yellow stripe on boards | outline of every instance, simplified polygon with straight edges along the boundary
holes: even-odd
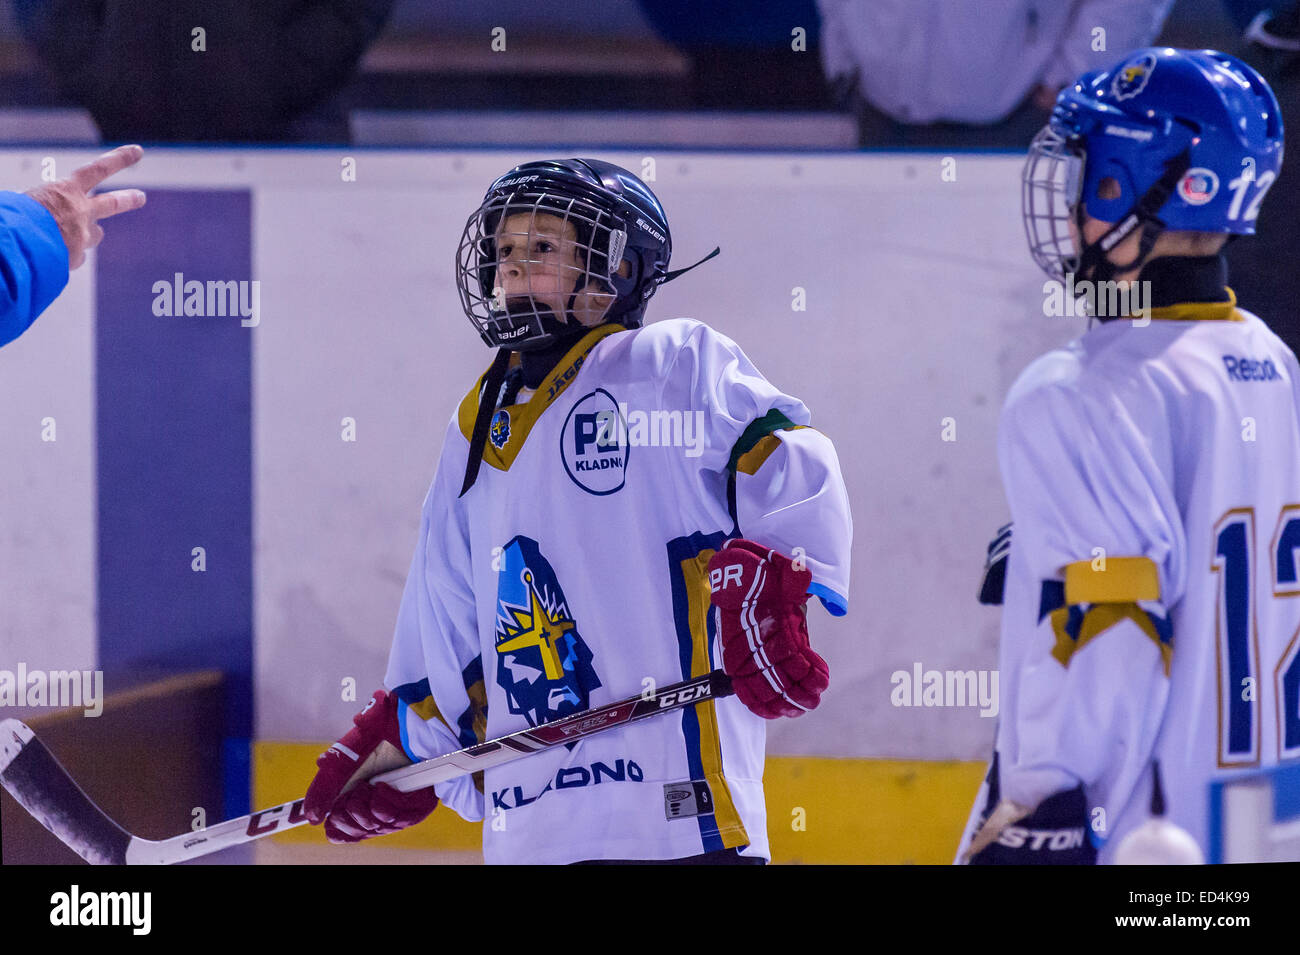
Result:
[[[315,774],[315,760],[330,743],[298,743],[259,741],[254,744],[252,767],[253,774],[252,799],[255,808],[264,808],[302,797]],[[481,823],[467,823],[451,809],[440,805],[426,821],[410,829],[367,842],[391,848],[431,848],[482,851]],[[321,826],[302,826],[271,837],[280,842],[329,845]],[[350,846],[331,846],[340,852],[339,862],[347,862],[346,853]]]
[[[923,761],[774,756],[767,759],[764,782],[773,862],[816,864],[950,864],[987,767],[983,762]],[[302,796],[315,773],[315,758],[330,744],[260,741],[253,748],[253,806],[267,808]],[[447,807],[439,807],[428,820],[410,829],[362,844],[380,847],[481,852],[481,823],[467,823]],[[269,837],[277,843],[328,845],[320,826],[304,826]],[[340,863],[348,863],[352,846],[330,846]]]
[[[818,757],[768,757],[764,779],[770,845],[775,863],[834,864],[949,864],[953,861],[963,830],[987,770],[985,762],[883,760]]]

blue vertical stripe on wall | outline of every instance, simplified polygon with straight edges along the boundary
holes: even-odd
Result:
[[[143,210],[104,223],[109,236],[98,252],[96,295],[96,363],[98,518],[98,658],[108,680],[126,681],[213,667],[227,673],[223,752],[227,818],[249,812],[248,744],[252,730],[251,335],[236,315],[155,316],[155,299],[170,292],[179,272],[184,282],[251,281],[251,197],[248,191],[191,191],[153,189]],[[197,547],[205,549],[206,571],[191,569]]]

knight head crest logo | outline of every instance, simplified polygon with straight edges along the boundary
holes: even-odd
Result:
[[[510,438],[510,419],[509,412],[503,408],[496,411],[491,421],[489,436],[493,446],[499,450],[503,448]]]
[[[1156,66],[1157,61],[1154,54],[1146,53],[1122,65],[1116,72],[1112,81],[1111,90],[1116,99],[1122,101],[1136,96],[1142,92]]]
[[[582,639],[555,574],[533,540],[521,536],[515,538],[504,548],[498,586],[498,613],[496,625],[497,683],[506,691],[510,713],[523,714],[532,727],[589,708],[590,692],[602,685],[592,665],[593,654]]]

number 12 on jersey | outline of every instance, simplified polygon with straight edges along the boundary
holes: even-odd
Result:
[[[1296,629],[1270,673],[1260,669],[1254,582],[1256,566],[1253,560],[1255,533],[1253,508],[1234,508],[1223,515],[1214,527],[1215,558],[1211,567],[1218,580],[1216,627],[1219,692],[1219,766],[1229,767],[1258,765],[1262,701],[1271,698],[1277,708],[1279,761],[1300,756],[1300,625]],[[1300,597],[1300,576],[1297,555],[1300,550],[1300,503],[1283,507],[1270,540],[1267,561],[1272,598]]]

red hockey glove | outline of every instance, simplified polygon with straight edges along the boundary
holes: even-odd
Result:
[[[713,606],[719,609],[724,671],[731,677],[736,695],[751,711],[769,720],[782,716],[796,717],[815,708],[828,684],[828,666],[810,647],[806,621],[807,590],[812,574],[806,569],[797,569],[789,558],[747,539],[734,539],[712,557],[708,567]]]
[[[332,843],[351,843],[375,836],[392,833],[422,821],[437,807],[438,800],[432,787],[403,794],[385,783],[373,784],[365,781],[369,777],[410,762],[401,746],[397,696],[379,689],[367,705],[354,719],[355,726],[340,740],[329,747],[317,760],[318,771],[307,792],[304,803],[304,813],[311,824],[325,823],[325,834]]]

